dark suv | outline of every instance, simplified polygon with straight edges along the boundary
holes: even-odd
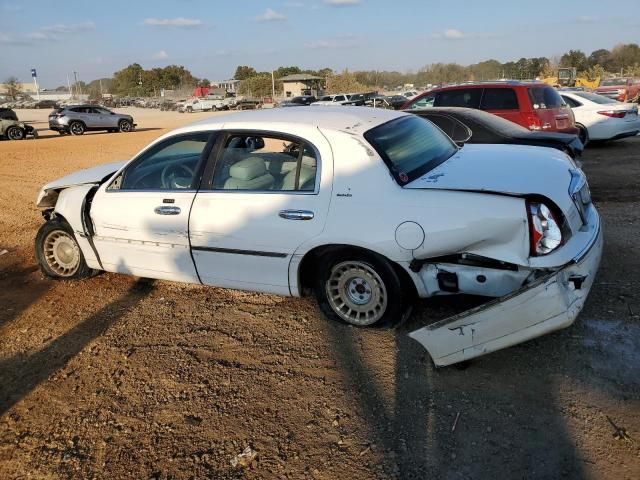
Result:
[[[473,83],[442,87],[428,91],[410,100],[403,105],[403,109],[410,109],[430,107],[463,107],[483,110],[509,120],[533,131],[549,131],[575,134],[577,130],[572,112],[555,89],[541,82],[500,81]]]

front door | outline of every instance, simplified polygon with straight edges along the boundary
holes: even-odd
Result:
[[[113,180],[101,186],[93,200],[91,211],[91,216],[95,229],[94,242],[104,270],[146,277],[188,282],[199,282],[189,250],[188,225],[190,208],[194,199],[201,166],[208,151],[207,145],[211,136],[211,132],[197,132],[172,136],[152,146],[127,165]]]
[[[298,133],[305,138],[255,131],[227,132],[219,141],[214,168],[206,184],[197,194],[191,213],[190,232],[193,257],[202,282],[209,285],[289,295],[289,266],[293,253],[306,241],[320,234],[324,227],[330,200],[332,176],[332,154],[328,142],[317,129],[299,127]]]

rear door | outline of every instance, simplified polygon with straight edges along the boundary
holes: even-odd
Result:
[[[512,88],[505,87],[503,88],[485,88],[482,97],[480,104],[480,109],[499,116],[515,123],[521,124],[521,119],[520,108],[515,90]]]
[[[434,107],[459,107],[479,109],[483,88],[456,88],[454,89],[437,92],[435,96]]]
[[[329,143],[317,129],[298,127],[298,137],[255,130],[229,131],[219,140],[213,165],[209,167],[201,188],[196,195],[189,223],[191,249],[198,273],[203,283],[216,286],[290,295],[289,266],[293,255],[300,245],[321,233],[324,227],[330,201],[333,172],[333,158]]]

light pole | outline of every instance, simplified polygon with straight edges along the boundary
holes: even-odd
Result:
[[[37,73],[35,68],[33,68],[32,67],[31,72],[34,82],[37,96],[37,100],[40,101],[39,88],[37,80]]]

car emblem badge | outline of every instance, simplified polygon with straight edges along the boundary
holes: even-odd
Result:
[[[399,179],[404,183],[408,182],[409,180],[409,178],[407,174],[403,172],[402,172],[400,173],[399,174]]]

